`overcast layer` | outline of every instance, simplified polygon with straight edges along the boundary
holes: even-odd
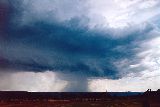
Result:
[[[160,2],[157,0],[123,0],[125,1],[117,0],[69,0],[22,0],[2,0],[0,3],[4,7],[7,14],[5,18],[0,18],[3,20],[3,26],[1,26],[0,39],[0,90],[17,90],[40,91],[103,91],[107,90],[112,91],[144,91],[151,87],[154,90],[160,88],[160,83],[158,83],[160,76],[160,22]]]

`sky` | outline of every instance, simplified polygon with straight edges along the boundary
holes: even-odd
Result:
[[[160,17],[160,0],[89,0],[0,0],[0,9],[3,14],[0,17],[0,90],[21,91],[35,91],[46,92],[50,91],[57,92],[91,92],[120,91],[145,91],[148,89],[156,90],[160,88]]]

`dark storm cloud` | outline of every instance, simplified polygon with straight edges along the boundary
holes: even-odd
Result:
[[[112,35],[109,33],[92,29],[92,30],[88,28],[85,24],[88,23],[88,19],[84,16],[82,24],[81,19],[83,17],[69,17],[69,21],[68,19],[64,21],[59,23],[53,20],[51,22],[49,17],[49,19],[45,17],[46,20],[42,20],[41,17],[37,19],[38,16],[33,17],[33,14],[28,16],[34,19],[26,24],[20,24],[25,20],[22,16],[30,10],[24,9],[27,7],[21,7],[20,2],[17,0],[11,2],[13,10],[10,14],[10,18],[8,27],[5,38],[4,40],[1,40],[0,47],[0,52],[1,50],[0,56],[1,68],[5,68],[26,71],[33,71],[37,72],[49,70],[53,71],[57,71],[67,73],[79,74],[91,77],[106,77],[112,79],[117,79],[122,77],[128,74],[128,73],[122,71],[113,63],[125,59],[130,59],[134,58],[134,52],[133,50],[137,45],[133,42],[141,40],[143,36],[139,37],[139,35],[143,35],[153,29],[152,28],[148,28],[143,31],[136,31],[124,37],[118,38],[112,38]],[[39,15],[38,13],[35,15]]]
[[[82,28],[78,28],[70,21],[66,22],[62,25],[46,23],[47,22],[38,22],[23,26],[19,27],[11,26],[7,36],[5,42],[1,43],[1,47],[0,49],[4,54],[0,56],[8,61],[8,66],[14,69],[37,71],[44,71],[46,70],[59,71],[75,73],[81,73],[88,76],[96,76],[94,77],[101,76],[106,77],[114,79],[120,78],[119,71],[113,63],[113,61],[119,60],[124,58],[133,56],[132,50],[126,48],[129,48],[131,43],[136,40],[135,34],[128,37],[118,39],[114,39],[106,37],[107,34],[104,35],[103,32],[96,32]],[[125,50],[114,49],[119,46],[124,46]],[[65,26],[65,24],[73,25],[75,26]]]

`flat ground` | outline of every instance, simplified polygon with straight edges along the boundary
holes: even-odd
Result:
[[[57,101],[51,100],[53,101],[12,101],[4,102],[6,101],[1,101],[0,106],[1,107],[160,107],[160,103],[159,102],[151,101],[150,103],[147,101],[135,99],[111,99],[113,100],[109,99],[111,100],[101,101],[69,101],[65,100]]]

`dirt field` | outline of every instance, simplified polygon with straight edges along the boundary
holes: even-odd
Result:
[[[123,99],[125,100],[121,99],[120,100],[118,99],[114,99],[116,100],[100,101],[27,101],[19,102],[21,101],[7,102],[2,102],[0,103],[0,107],[152,107],[150,106],[146,106],[148,105],[143,102],[144,101],[140,101],[133,99]],[[160,103],[158,106],[152,106],[155,107],[160,107]]]
[[[33,92],[1,92],[0,95],[0,107],[160,107],[160,91],[148,91],[142,94],[129,96],[118,96],[112,95],[112,96],[108,93],[103,92],[101,93],[95,93],[97,92],[91,93],[87,92],[83,93],[62,93],[64,92],[59,93],[55,93],[51,92],[47,93],[41,92],[31,93]]]

